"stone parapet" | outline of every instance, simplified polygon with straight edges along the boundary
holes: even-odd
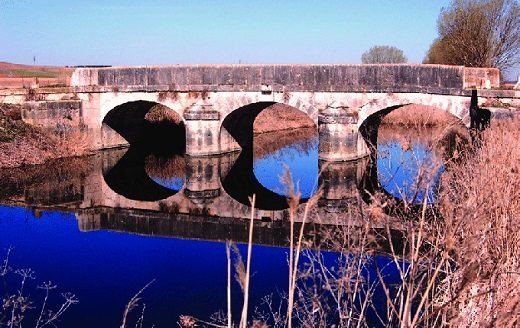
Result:
[[[464,67],[463,71],[464,75],[464,85],[463,87],[467,89],[471,88],[482,89],[487,89],[496,88],[500,87],[500,73],[499,69],[495,68],[478,68]]]
[[[355,92],[415,92],[419,89],[453,90],[482,85],[493,87],[498,86],[496,78],[498,70],[483,68],[466,68],[462,66],[403,64],[362,65],[358,64],[323,65],[192,65],[94,68],[78,68],[73,74],[72,87],[92,86],[149,90],[159,87],[173,91],[192,91],[196,89],[218,91],[263,91],[267,86],[274,92],[278,91]]]

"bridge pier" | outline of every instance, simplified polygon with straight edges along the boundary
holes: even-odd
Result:
[[[358,109],[332,104],[318,116],[319,146],[319,150],[318,155],[320,160],[331,161],[348,161],[357,159],[368,155],[369,151],[358,129]]]
[[[196,204],[207,204],[220,195],[220,173],[219,175],[220,162],[218,156],[186,156],[186,184],[184,192],[185,196],[192,200]]]
[[[323,193],[319,200],[319,206],[330,212],[340,211],[350,205],[358,205],[359,193],[358,186],[362,180],[364,171],[366,167],[366,160],[362,159],[351,161],[335,161],[331,162],[319,160],[320,172],[320,186],[323,186]]]
[[[194,156],[218,154],[221,152],[219,140],[220,118],[220,114],[218,111],[214,110],[212,104],[204,103],[200,104],[197,104],[188,109],[184,114],[186,133],[186,154],[189,156]]]

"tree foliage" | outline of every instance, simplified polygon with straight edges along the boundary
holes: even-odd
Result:
[[[407,59],[402,50],[392,46],[373,46],[367,51],[363,53],[361,59],[362,59],[362,63],[367,64],[390,63],[406,63]]]
[[[520,6],[517,0],[453,0],[450,6],[441,10],[438,20],[438,31],[439,37],[432,43],[424,61],[425,63],[438,64],[463,65],[470,67],[495,67],[504,70],[515,65],[520,62]]]

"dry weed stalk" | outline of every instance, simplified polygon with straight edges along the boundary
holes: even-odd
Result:
[[[520,151],[518,145],[520,134],[519,119],[493,123],[491,128],[481,133],[477,149],[457,163],[452,164],[449,171],[443,175],[440,203],[441,212],[453,231],[455,236],[451,242],[457,269],[444,283],[444,298],[438,301],[442,304],[451,303],[446,309],[446,316],[452,324],[470,327],[491,326],[512,327],[520,324],[520,254],[518,247],[520,240]]]
[[[251,213],[249,231],[248,247],[247,258],[247,262],[245,275],[244,280],[245,280],[243,289],[244,295],[244,301],[242,315],[240,323],[240,327],[246,328],[248,320],[247,315],[248,317],[249,293],[250,270],[252,251],[253,227],[255,213],[254,208],[255,210],[256,195],[255,194],[250,198],[251,208]]]
[[[156,280],[154,279],[153,279],[134,295],[130,301],[127,304],[124,311],[122,323],[120,327],[125,328],[128,315],[134,308],[138,306],[138,302],[140,301],[140,294]],[[145,307],[143,304],[143,312]],[[142,313],[141,318],[142,318],[143,314]]]
[[[3,296],[0,300],[2,304],[2,309],[0,312],[0,326],[15,327],[21,327],[27,320],[23,320],[30,316],[30,311],[35,309],[37,305],[32,299],[28,284],[30,280],[35,280],[35,273],[31,268],[14,270],[9,265],[9,260],[11,252],[13,248],[11,247],[7,249],[7,254],[0,268],[0,276],[3,282],[4,290]],[[49,308],[49,304],[50,291],[58,287],[50,282],[46,282],[36,288],[45,290],[45,296],[38,316],[35,322],[35,327],[37,328],[54,325],[63,314],[69,309],[71,305],[77,304],[79,301],[74,294],[68,292],[60,294],[65,299],[56,311]],[[22,278],[19,289],[15,293],[9,292],[8,280],[7,276],[13,272]]]

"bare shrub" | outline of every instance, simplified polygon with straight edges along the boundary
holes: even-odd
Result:
[[[182,122],[182,118],[176,113],[171,109],[166,106],[159,104],[157,104],[150,109],[145,116],[145,120],[146,120],[152,123],[159,123],[163,121],[169,121],[178,124]]]
[[[455,236],[453,241],[454,257],[458,270],[444,281],[445,292],[443,300],[451,305],[446,310],[448,318],[457,325],[470,327],[493,326],[519,326],[520,304],[520,252],[518,248],[520,241],[520,165],[520,150],[517,145],[520,135],[519,119],[495,123],[480,135],[479,148],[459,162],[452,165],[442,178],[442,190],[440,200],[440,211]]]
[[[253,125],[253,133],[256,134],[272,131],[286,130],[305,127],[315,127],[315,124],[309,116],[293,107],[283,104],[276,103],[266,108],[257,116]]]

